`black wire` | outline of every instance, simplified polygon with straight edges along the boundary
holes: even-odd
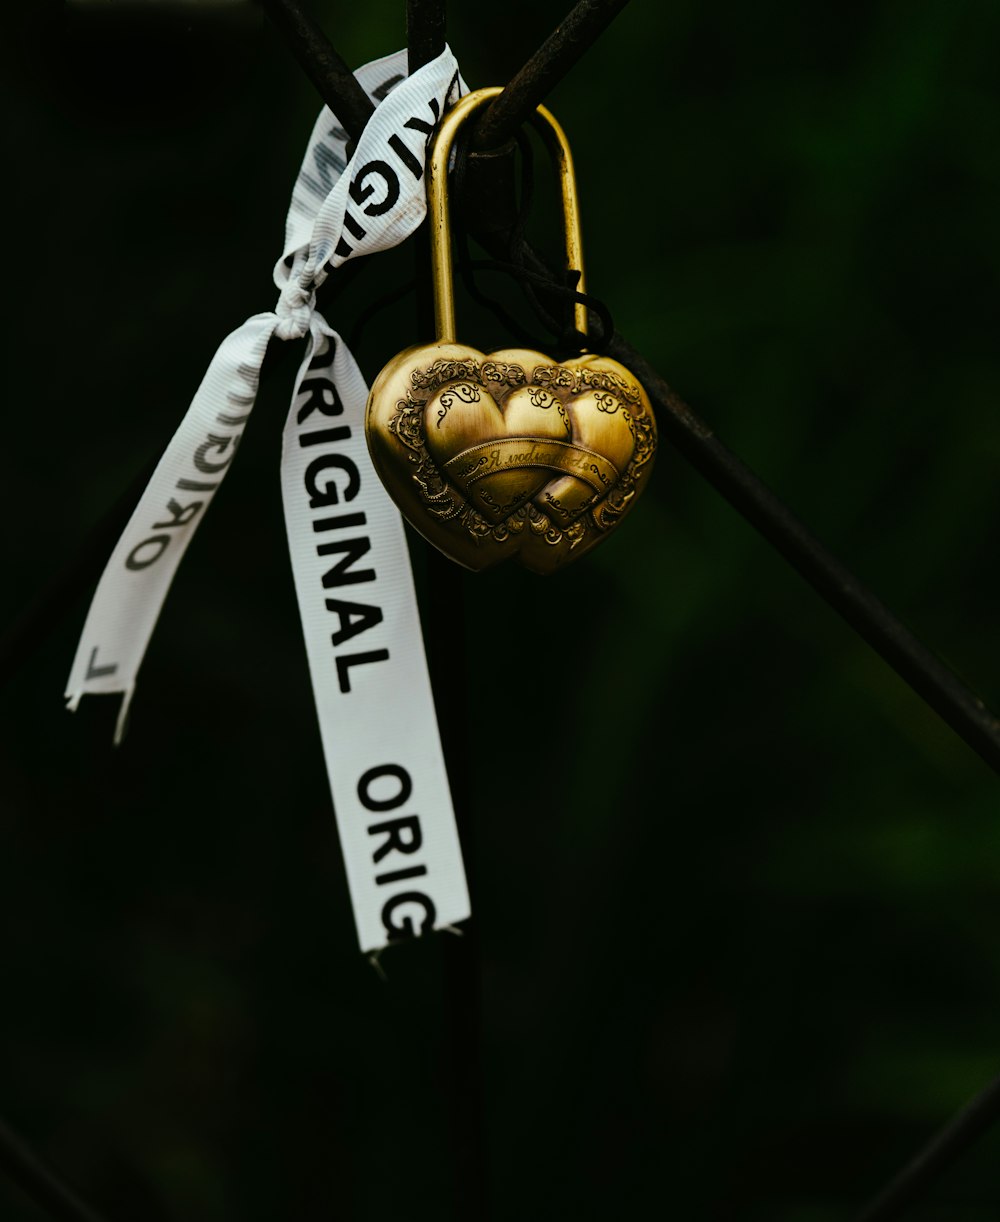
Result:
[[[581,273],[573,269],[557,274],[534,259],[534,268],[525,265],[531,249],[524,235],[534,197],[534,156],[530,141],[522,130],[515,138],[521,153],[521,169],[516,217],[508,241],[509,259],[473,259],[468,232],[453,209],[455,241],[459,271],[465,290],[472,299],[492,312],[521,344],[536,349],[552,349],[558,358],[584,349],[601,353],[615,332],[610,309],[600,299],[575,289]],[[481,271],[498,272],[511,277],[520,285],[533,312],[549,333],[549,337],[541,339],[527,330],[511,311],[480,287],[475,274]],[[350,349],[357,351],[367,327],[381,312],[415,290],[417,281],[411,280],[375,300],[358,316],[347,339]],[[467,178],[471,133],[462,133],[457,142],[452,188],[455,198],[461,200]],[[571,306],[577,302],[585,303],[591,316],[588,334],[584,337],[575,328]],[[552,298],[562,307],[561,318],[545,306],[544,297]]]
[[[364,309],[356,319],[347,338],[348,347],[354,352],[358,351],[365,329],[374,318],[386,308],[404,298],[415,291],[417,284],[416,278],[412,278],[407,282],[379,298]]]
[[[534,156],[531,143],[522,129],[514,138],[521,154],[517,211],[508,235],[506,259],[473,259],[468,231],[459,216],[454,222],[459,270],[466,292],[477,302],[493,312],[505,327],[523,343],[534,348],[548,348],[553,342],[558,356],[583,351],[602,352],[614,333],[614,322],[604,301],[575,289],[582,273],[573,268],[558,273],[534,260],[534,269],[527,266],[530,249],[525,232],[534,197]],[[549,333],[549,339],[540,340],[529,332],[503,304],[480,287],[475,278],[476,271],[498,272],[514,278],[521,287],[534,314]],[[462,200],[467,182],[472,133],[461,133],[456,143],[453,190],[456,197]],[[575,328],[571,306],[578,302],[584,304],[600,326],[595,332],[591,321],[588,335],[584,336]],[[547,307],[544,298],[554,299],[562,308],[560,318]]]
[[[457,214],[453,226],[456,236],[456,249],[460,274],[466,291],[473,300],[493,312],[506,328],[523,343],[531,347],[538,347],[539,343],[501,303],[480,289],[475,279],[468,231]],[[532,155],[531,147],[519,131],[516,138],[522,150],[522,186],[511,234],[522,234],[533,192]],[[467,132],[461,132],[456,142],[453,187],[455,196],[459,201],[465,198],[468,175],[470,139]]]

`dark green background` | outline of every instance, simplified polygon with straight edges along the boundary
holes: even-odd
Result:
[[[230,476],[181,569],[144,666],[126,744],[112,751],[113,701],[91,699],[71,718],[60,699],[87,605],[79,596],[3,694],[0,836],[0,1111],[113,1219],[167,1222],[473,1219],[455,1200],[477,1118],[455,1114],[454,1061],[482,1074],[482,1125],[494,1218],[845,1221],[965,1099],[1000,1070],[1000,804],[994,776],[679,457],[664,448],[645,498],[622,530],[583,564],[547,581],[511,569],[463,579],[455,615],[435,620],[458,660],[462,706],[448,707],[449,755],[469,786],[469,861],[482,972],[481,1030],[472,1029],[440,936],[388,952],[383,983],[357,952],[288,567],[278,485],[279,438],[296,361],[272,369]],[[994,707],[1000,704],[997,616],[1000,213],[1000,7],[987,3],[671,3],[635,0],[550,98],[577,157],[590,285],[634,344],[845,562]],[[169,438],[219,341],[248,314],[271,308],[287,198],[319,103],[271,27],[91,32],[41,5],[5,17],[4,624],[70,560],[102,515]],[[451,4],[449,37],[470,87],[504,82],[557,23],[569,1]],[[1000,1217],[1000,1131],[994,1132],[909,1215],[916,1222],[986,1222]],[[344,59],[356,66],[405,42],[402,0],[314,5]],[[411,251],[382,255],[328,316],[347,335],[359,309],[411,276]],[[357,353],[367,377],[416,336],[412,298],[368,327]],[[31,1222],[36,1208],[0,1180],[0,1218]],[[426,548],[412,543],[425,618],[430,614]]]

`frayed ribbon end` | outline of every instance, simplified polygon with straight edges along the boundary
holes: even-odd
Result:
[[[368,954],[367,958],[370,965],[382,981],[387,983],[388,978],[381,962],[382,949],[371,952]]]
[[[130,710],[135,688],[134,684],[122,692],[122,699],[115,725],[113,737],[113,745],[117,747],[122,743],[127,729]],[[66,707],[67,711],[75,713],[78,709],[82,699],[86,692],[82,689],[65,693]]]
[[[135,689],[133,684],[124,692],[115,727],[113,742],[116,747],[121,745],[126,733],[131,704]]]

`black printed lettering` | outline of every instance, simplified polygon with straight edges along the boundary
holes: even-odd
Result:
[[[346,473],[347,480],[342,499],[348,503],[357,496],[360,489],[360,476],[356,465],[345,455],[331,454],[316,458],[307,467],[304,477],[305,489],[310,496],[310,508],[317,508],[341,503],[341,493],[333,479],[329,479],[321,489],[318,484],[318,478],[325,471],[339,470]]]
[[[405,79],[404,74],[395,74],[384,81],[372,92],[372,96],[379,101],[383,100],[398,83]]]
[[[340,426],[335,428],[300,434],[299,439],[300,446],[304,448],[315,445],[335,442],[349,439],[351,435],[350,426]]]
[[[214,491],[219,485],[219,481],[197,481],[184,478],[177,480],[175,487],[179,490],[205,492]]]
[[[364,772],[358,782],[357,788],[359,800],[368,811],[382,812],[394,809],[407,802],[412,793],[412,780],[408,771],[401,765],[389,763],[371,768]],[[399,788],[393,796],[386,798],[372,797],[372,786],[383,778],[393,778],[398,784]],[[380,859],[376,855],[375,862]]]
[[[226,395],[227,401],[232,405],[249,408],[253,407],[260,376],[260,368],[252,364],[242,363],[237,366],[237,373],[247,385],[249,389],[249,394],[241,394],[231,388]]]
[[[375,876],[375,883],[380,886],[427,875],[427,865],[418,865],[388,872]]]
[[[204,502],[198,501],[182,506],[176,499],[172,498],[168,501],[167,509],[171,516],[167,521],[154,523],[154,529],[165,529],[184,526],[189,524],[203,507]]]
[[[365,237],[367,232],[349,211],[345,211],[344,220],[344,226],[347,230],[355,239],[359,241]]]
[[[377,188],[368,181],[375,176],[384,182],[385,193],[381,202],[369,203],[362,209],[367,216],[380,216],[390,211],[400,196],[400,186],[398,176],[389,164],[380,160],[374,160],[369,162],[358,171],[349,188],[350,194],[355,203],[362,205],[375,194]]]
[[[351,685],[349,671],[352,666],[364,665],[388,660],[390,655],[388,649],[382,649],[363,653],[339,656],[335,659],[338,677],[339,688],[342,693],[347,693],[351,691]]]
[[[85,680],[88,681],[105,676],[109,676],[115,674],[119,668],[117,663],[98,665],[97,663],[98,647],[94,647],[89,660]],[[377,862],[378,857],[374,858]]]
[[[169,545],[171,536],[164,534],[149,537],[135,546],[129,554],[125,562],[127,569],[135,571],[145,569],[157,561]]]
[[[313,150],[314,166],[319,180],[306,172],[301,173],[301,180],[312,193],[321,199],[325,198],[332,188],[336,177],[340,175],[346,167],[346,162],[340,152],[320,142]],[[334,128],[330,135],[336,138],[340,128]]]
[[[336,342],[331,338],[327,338],[326,343],[326,347],[321,351],[314,354],[309,363],[308,368],[310,371],[322,369],[331,369],[334,362],[336,351]]]
[[[409,118],[404,125],[405,129],[413,130],[423,134],[425,138],[424,143],[425,154],[424,161],[426,161],[426,151],[435,132],[440,114],[440,108],[437,99],[433,98],[428,102],[434,119],[429,122],[414,116]]]
[[[384,617],[382,610],[378,607],[365,604],[333,599],[325,600],[326,609],[339,617],[340,623],[339,629],[331,634],[332,645],[337,646],[381,623]]]
[[[335,541],[318,545],[316,551],[321,556],[345,553],[323,576],[322,581],[324,588],[329,588],[347,584],[356,584],[375,580],[376,575],[373,569],[350,571],[351,566],[359,560],[371,550],[371,543],[367,537]]]
[[[402,162],[418,181],[422,177],[424,168],[423,164],[406,145],[399,133],[394,133],[389,139],[388,144],[395,151]]]
[[[315,520],[312,525],[313,531],[318,533],[336,529],[344,529],[365,526],[367,521],[364,511],[356,513],[337,515],[327,518]]]
[[[423,933],[432,928],[436,917],[436,909],[430,898],[420,892],[412,891],[401,893],[390,898],[382,908],[381,918],[390,942]],[[423,911],[424,917],[419,929],[415,929],[412,916],[406,912],[397,918],[397,910],[406,905],[414,905]]]
[[[211,474],[225,469],[232,460],[238,443],[240,434],[230,435],[223,435],[209,434],[207,440],[196,450],[193,461],[196,468],[206,474]],[[208,453],[214,450],[227,456],[220,461],[216,462],[208,460]],[[225,454],[231,445],[233,450]]]
[[[439,105],[436,98],[431,98],[428,103],[433,115],[433,121],[426,121],[414,116],[409,118],[404,124],[405,129],[414,130],[424,134],[428,142],[435,129],[440,111]]]
[[[335,416],[343,413],[343,405],[335,386],[328,378],[308,378],[301,383],[300,393],[307,396],[305,401],[299,408],[297,414],[297,423],[302,424],[313,412],[317,411],[326,416]]]
[[[423,842],[419,816],[410,815],[374,824],[367,828],[368,835],[385,835],[386,839],[376,848],[372,855],[373,863],[377,864],[391,852],[395,851],[407,855],[417,852],[421,847]]]

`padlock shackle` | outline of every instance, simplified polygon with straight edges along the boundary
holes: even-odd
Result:
[[[440,342],[456,342],[452,256],[447,175],[450,152],[458,130],[474,112],[489,104],[502,91],[501,87],[486,87],[466,94],[443,116],[432,144],[427,171],[427,190],[436,335]],[[573,162],[567,139],[561,126],[546,107],[538,106],[537,114],[544,124],[540,129],[557,164],[563,208],[566,269],[580,272],[575,291],[585,293],[583,270],[582,238]],[[579,301],[574,304],[574,325],[585,338],[588,333],[587,308]]]

